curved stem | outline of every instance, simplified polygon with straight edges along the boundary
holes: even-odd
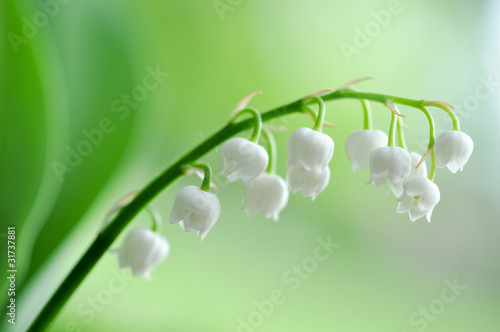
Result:
[[[388,142],[388,146],[391,147],[396,146],[395,141],[396,131],[397,117],[398,117],[393,111],[391,114],[391,119],[389,133]]]
[[[316,121],[317,119],[317,115],[315,111],[307,105],[302,105],[302,111],[307,114],[311,117],[313,121]]]
[[[264,128],[262,134],[263,132],[263,135],[267,141],[269,146],[269,161],[268,166],[266,170],[266,172],[273,174],[276,174],[276,161],[277,151],[276,142],[272,133],[270,129]]]
[[[368,101],[369,100],[362,99],[361,102],[362,105],[364,118],[363,119],[363,129],[368,130],[372,130],[373,128],[373,124],[372,113],[370,105]]]
[[[148,205],[146,208],[146,209],[150,215],[153,221],[152,227],[151,228],[154,232],[158,232],[161,230],[162,224],[162,220],[161,216],[156,208],[155,209],[152,205]]]
[[[319,107],[318,114],[313,129],[317,131],[322,132],[323,124],[325,116],[326,110],[326,106],[322,98],[318,97],[315,97],[311,100],[317,102]]]
[[[424,101],[422,102],[422,106],[432,106],[437,107],[445,111],[450,117],[452,121],[453,125],[453,130],[458,131],[460,131],[460,125],[459,120],[456,114],[451,110],[452,106],[446,103],[439,101],[434,101],[430,100],[432,101]]]
[[[184,174],[185,166],[199,159],[218,145],[240,132],[255,126],[255,119],[247,119],[237,123],[230,122],[176,160],[162,173],[155,178],[127,205],[120,209],[109,225],[98,235],[90,246],[57,289],[38,315],[28,331],[38,331],[46,329],[84,279],[130,221],[152,200],[162,191]],[[388,98],[392,102],[419,108],[423,102],[420,101],[381,94],[355,92],[350,89],[340,89],[323,96],[323,101],[347,98],[358,99],[365,99],[384,103]],[[298,100],[271,110],[262,114],[260,119],[264,122],[291,114],[296,112],[300,112],[303,101]]]
[[[401,117],[398,117],[397,129],[398,141],[400,147],[406,150],[408,150],[404,134],[404,126],[403,121]]]
[[[428,148],[429,150],[433,149],[435,140],[435,128],[434,121],[431,115],[427,109],[423,106],[423,102],[422,105],[419,107],[417,107],[423,111],[428,121],[429,125],[429,139]]]
[[[233,118],[232,117],[231,122],[235,120],[236,118],[242,114],[247,113],[251,114],[253,117],[255,122],[254,129],[251,136],[249,140],[257,144],[262,130],[262,120],[260,112],[258,111],[254,108],[249,107],[249,108],[244,109],[235,114]]]
[[[200,187],[201,190],[208,192],[210,189],[212,175],[212,171],[210,166],[208,164],[204,163],[190,163],[191,166],[199,169],[203,169],[204,173],[204,177],[202,183]]]

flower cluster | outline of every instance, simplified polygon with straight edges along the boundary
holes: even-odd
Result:
[[[365,169],[369,167],[371,175],[369,183],[373,183],[377,188],[388,182],[390,190],[396,196],[399,203],[396,210],[397,213],[409,213],[410,220],[414,221],[424,216],[430,223],[433,210],[440,200],[440,192],[438,187],[433,181],[433,174],[428,177],[426,164],[423,157],[415,152],[410,152],[405,148],[388,144],[386,135],[382,132],[369,129],[353,133],[346,141],[346,149],[353,171],[360,169]],[[457,131],[447,131],[438,136],[434,146],[429,148],[428,153],[433,155],[432,161],[438,168],[447,167],[454,173],[458,170],[462,170],[473,150],[473,142],[467,134]]]
[[[254,93],[245,98],[238,106],[231,120],[231,125],[239,115],[247,113],[253,117],[254,129],[250,139],[235,137],[224,142],[220,150],[220,174],[226,176],[230,183],[242,181],[245,195],[244,210],[249,217],[261,212],[264,217],[277,221],[280,213],[288,204],[289,194],[300,191],[304,197],[309,197],[313,200],[325,189],[330,179],[329,165],[334,153],[334,140],[322,131],[326,105],[318,92],[303,99],[303,111],[312,116],[315,121],[314,128],[304,127],[295,130],[290,136],[286,147],[287,163],[286,181],[275,172],[276,146],[271,131],[267,128],[263,130],[261,115],[257,110],[245,107]],[[404,139],[402,117],[393,102],[386,98],[386,104],[392,111],[389,133],[373,129],[367,101],[363,99],[365,111],[364,129],[355,132],[346,139],[346,152],[353,171],[370,169],[370,178],[368,184],[372,183],[378,188],[388,183],[389,190],[397,197],[397,213],[408,213],[411,222],[424,216],[430,223],[432,213],[440,198],[439,188],[434,182],[435,168],[447,167],[452,173],[462,170],[472,153],[473,143],[470,137],[459,130],[458,121],[446,103],[429,101],[427,105],[443,108],[450,114],[454,123],[453,131],[447,131],[434,138],[434,123],[424,104],[409,105],[423,110],[429,121],[430,133],[428,149],[424,156],[408,150]],[[203,181],[201,186],[188,185],[177,193],[169,218],[170,223],[179,223],[185,231],[196,231],[201,242],[221,215],[221,207],[218,197],[210,191],[211,183],[211,168],[206,164],[186,164],[188,170],[203,170]],[[129,234],[119,252],[120,267],[131,266],[134,275],[144,275],[149,279],[150,269],[168,256],[169,246],[165,238],[148,228],[135,228]],[[268,149],[258,144],[261,132],[267,142]],[[317,114],[307,105],[314,101],[319,107]],[[431,155],[431,165],[429,173],[424,159]]]

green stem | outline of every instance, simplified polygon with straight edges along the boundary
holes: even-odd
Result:
[[[397,119],[398,115],[397,115],[393,112],[391,112],[391,119],[389,133],[388,142],[388,146],[391,147],[396,146],[395,142],[396,132]]]
[[[317,102],[319,107],[318,114],[313,129],[317,131],[322,132],[323,125],[326,111],[326,106],[322,98],[318,97],[315,97],[311,100]]]
[[[98,235],[90,246],[57,289],[33,322],[29,331],[40,331],[46,329],[81,283],[127,225],[143,208],[161,192],[177,179],[184,174],[185,166],[197,160],[226,140],[239,133],[255,126],[255,119],[247,119],[237,123],[230,122],[186,153],[176,160],[162,173],[155,178],[127,205],[122,208],[116,215],[105,230]],[[408,99],[381,94],[354,92],[349,89],[341,89],[323,96],[324,101],[344,98],[361,99],[366,99],[383,103],[388,99],[395,103],[416,107],[420,107],[422,101]],[[300,112],[303,101],[301,99],[261,114],[261,120],[265,122],[297,112]]]
[[[363,122],[363,129],[368,130],[372,130],[373,128],[373,122],[371,108],[369,103],[368,100],[362,99],[361,102],[363,110],[364,117]]]
[[[308,105],[303,105],[302,107],[302,111],[305,113],[309,114],[313,120],[314,121],[316,121],[317,117],[317,115],[315,111]]]
[[[264,128],[262,134],[263,132],[263,135],[267,141],[269,146],[269,162],[266,171],[267,172],[271,174],[276,174],[276,161],[277,151],[276,142],[272,133],[270,129]]]
[[[202,169],[204,172],[204,176],[200,189],[204,191],[209,192],[211,183],[212,173],[211,167],[208,164],[204,163],[191,163],[190,165],[195,168]]]
[[[251,114],[253,117],[255,122],[254,127],[254,129],[251,136],[249,140],[257,144],[262,130],[262,118],[260,112],[258,111],[254,108],[249,107],[238,112],[231,120],[232,123],[236,118],[242,114],[247,113]]]
[[[428,178],[430,179],[428,180],[434,181],[435,177],[436,169],[436,161],[434,151],[432,148],[431,153],[431,166]]]
[[[397,132],[398,138],[398,142],[400,147],[406,150],[408,150],[404,134],[404,127],[402,117],[399,117],[398,115]]]
[[[155,232],[160,231],[162,225],[161,221],[161,217],[158,212],[153,206],[149,205],[146,208],[147,211],[150,215],[153,221],[153,223],[151,229]]]
[[[452,121],[453,125],[453,130],[458,131],[460,131],[460,125],[458,117],[450,108],[450,107],[441,102],[435,101],[423,101],[421,106],[432,106],[437,107],[445,111],[450,117]]]
[[[429,137],[428,150],[429,150],[433,149],[435,140],[435,128],[434,121],[430,113],[423,105],[424,104],[422,101],[422,105],[419,107],[418,107],[425,115],[428,121],[429,125]]]

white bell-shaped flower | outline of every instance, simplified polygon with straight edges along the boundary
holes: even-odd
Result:
[[[425,161],[423,162],[417,167],[422,157],[421,155],[415,152],[410,152],[411,162],[411,169],[410,174],[408,178],[419,177],[427,177],[427,169]]]
[[[268,166],[269,158],[267,151],[263,147],[244,138],[237,137],[230,139],[224,143],[220,151],[221,174],[227,176],[229,182],[233,182],[239,179],[243,181],[248,181],[258,176],[264,172]]]
[[[375,150],[382,147],[387,146],[388,140],[387,134],[379,130],[361,130],[355,132],[348,137],[346,141],[346,152],[352,166],[352,171],[361,170],[366,170],[369,166],[369,158],[371,153]]]
[[[398,199],[399,203],[396,212],[399,213],[403,213],[408,212],[410,219],[412,222],[424,216],[425,215],[428,222],[430,222],[432,213],[434,208],[438,203],[440,199],[440,192],[437,185],[426,177],[415,177],[410,179],[406,182],[403,195]]]
[[[285,181],[279,176],[274,174],[264,173],[244,184],[245,192],[245,201],[244,199],[245,210],[248,216],[252,216],[261,211],[266,218],[272,218],[276,221],[278,220],[279,214],[284,208],[288,202],[289,194]]]
[[[371,176],[369,183],[373,182],[376,187],[382,186],[388,179],[392,192],[399,197],[403,192],[403,187],[404,183],[410,174],[411,168],[411,158],[409,153],[401,147],[390,146],[392,147],[383,147],[376,150],[370,155],[369,161]]]
[[[330,136],[310,128],[303,127],[298,129],[292,133],[288,140],[287,147],[287,168],[297,165],[300,165],[304,170],[314,172],[315,176],[319,176],[327,166],[333,156],[334,148],[334,142]]]
[[[459,169],[461,171],[471,155],[473,151],[473,141],[467,134],[457,131],[446,131],[437,136],[434,147],[434,152],[436,160],[436,166],[439,168],[447,167],[452,173],[456,173]]]
[[[122,268],[129,266],[131,267],[134,276],[143,275],[148,279],[150,279],[150,272],[153,267],[165,259],[169,252],[169,243],[164,237],[148,228],[140,227],[136,227],[131,230],[125,239],[122,246],[118,251],[119,265]]]
[[[297,191],[301,191],[304,197],[311,197],[313,201],[318,194],[322,192],[326,187],[329,181],[330,177],[330,169],[326,166],[321,173],[317,174],[315,172],[306,170],[301,164],[297,164],[288,168],[287,177],[288,188],[294,195]]]
[[[215,194],[205,191],[194,185],[190,185],[181,189],[177,195],[169,219],[171,223],[181,222],[181,226],[187,231],[197,231],[201,242],[203,239],[216,222],[220,215],[221,211],[220,202]]]

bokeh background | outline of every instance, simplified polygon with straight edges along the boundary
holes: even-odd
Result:
[[[362,90],[420,99],[440,99],[455,105],[463,128],[475,141],[475,151],[463,172],[454,175],[445,169],[438,170],[436,180],[442,195],[431,224],[421,219],[412,224],[406,215],[394,213],[397,201],[382,188],[367,187],[368,171],[352,174],[344,149],[345,138],[363,125],[360,103],[355,101],[328,102],[327,120],[338,127],[324,129],[335,139],[336,149],[331,165],[332,177],[328,188],[313,202],[296,193],[276,223],[259,215],[248,219],[242,210],[242,184],[229,184],[216,175],[217,190],[222,206],[222,216],[203,242],[175,225],[166,224],[162,231],[172,245],[169,258],[154,270],[151,282],[119,270],[116,255],[107,254],[82,284],[53,324],[53,331],[500,331],[500,236],[498,194],[500,74],[500,6],[498,1],[409,1],[332,1],[168,0],[134,1],[59,0],[25,1],[3,0],[0,5],[0,212],[2,257],[6,256],[5,235],[8,224],[17,226],[17,325],[7,324],[3,313],[1,331],[23,331],[95,236],[109,208],[125,194],[141,188],[179,155],[225,124],[236,103],[249,92],[262,91],[251,103],[262,112],[321,89],[334,89],[357,77],[374,76],[376,80],[358,84]],[[414,109],[400,109],[406,116],[408,146],[422,154],[428,134],[424,116]],[[288,135],[298,127],[312,124],[306,116],[296,115],[274,123],[289,129],[276,134],[279,149],[278,172],[285,176],[285,148]],[[178,181],[152,202],[167,221],[177,189],[201,181],[192,175]],[[323,261],[312,262],[319,239],[339,244]],[[387,131],[390,115],[381,105],[374,105],[375,126]],[[432,110],[439,131],[452,128],[441,110]],[[202,159],[219,172],[218,153],[214,150]],[[308,271],[291,282],[292,271],[304,264]],[[148,216],[142,213],[132,225],[149,225]],[[98,129],[102,131],[90,145],[88,135]],[[78,147],[89,150],[84,156],[73,156]],[[2,304],[6,299],[6,282],[2,281]],[[280,303],[268,305],[280,293]],[[61,170],[68,157],[72,166]],[[7,259],[1,259],[3,277]]]

